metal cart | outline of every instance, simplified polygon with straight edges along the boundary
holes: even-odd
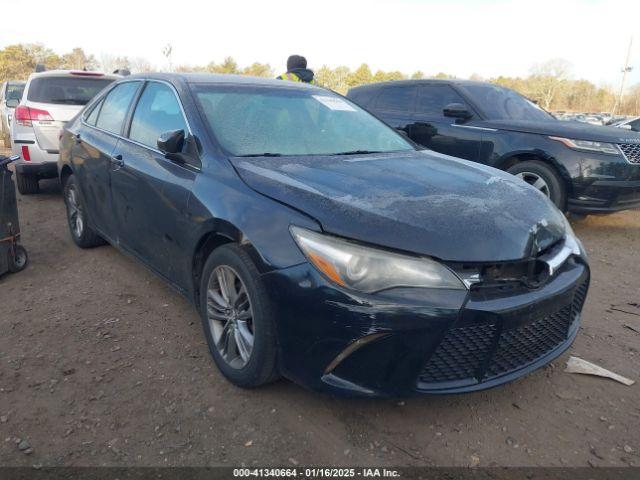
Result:
[[[8,169],[8,165],[19,158],[18,156],[6,157],[0,155],[0,276],[8,272],[14,273],[22,270],[26,267],[28,260],[28,256],[25,248],[18,244],[20,232],[15,186],[11,178],[12,172]]]

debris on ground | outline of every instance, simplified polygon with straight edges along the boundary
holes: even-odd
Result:
[[[625,323],[623,326],[635,332],[640,334],[640,324],[637,324]]]
[[[571,356],[567,362],[567,365],[565,371],[569,373],[574,373],[592,375],[609,378],[628,386],[633,385],[635,381],[627,378],[605,369],[597,365],[577,357]]]

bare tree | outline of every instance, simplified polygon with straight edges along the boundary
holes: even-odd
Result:
[[[567,60],[556,58],[543,63],[534,65],[530,79],[533,98],[541,103],[543,108],[548,109],[559,91],[569,78],[572,66]]]
[[[142,73],[151,72],[155,70],[155,69],[147,59],[143,57],[133,57],[129,62],[130,67],[132,73]]]
[[[169,42],[163,49],[162,51],[163,55],[167,58],[168,62],[169,72],[173,71],[172,70],[172,56],[173,48],[172,46]]]
[[[108,54],[102,54],[101,57],[101,64],[103,72],[111,73],[118,69],[126,69],[130,70],[131,66],[128,57],[124,56],[115,56]]]

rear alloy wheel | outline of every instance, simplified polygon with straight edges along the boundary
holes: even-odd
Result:
[[[68,178],[64,188],[64,199],[66,207],[68,223],[71,235],[76,245],[82,248],[89,248],[105,244],[105,241],[87,224],[87,217],[80,192],[76,184],[74,176],[73,175]]]
[[[564,211],[566,208],[566,190],[562,179],[553,167],[541,161],[532,160],[518,163],[509,168],[508,172],[519,178],[534,187],[551,200],[559,209]]]
[[[38,193],[39,189],[39,185],[37,177],[31,175],[27,175],[16,173],[16,183],[20,194],[25,195],[34,194]]]
[[[206,339],[213,359],[219,369],[227,379],[236,385],[247,388],[256,387],[272,382],[279,377],[276,359],[276,339],[273,315],[270,302],[258,270],[248,254],[235,244],[228,244],[220,247],[212,252],[203,268],[200,290],[200,310]]]

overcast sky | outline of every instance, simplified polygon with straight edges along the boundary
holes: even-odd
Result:
[[[205,64],[232,55],[241,66],[257,61],[270,64],[278,72],[284,68],[287,56],[292,53],[306,55],[311,67],[346,65],[353,68],[366,61],[372,69],[399,70],[408,73],[419,70],[431,75],[441,71],[464,77],[477,73],[485,77],[528,74],[533,64],[557,57],[569,60],[573,66],[573,77],[618,86],[630,36],[636,34],[631,63],[634,68],[628,83],[640,82],[640,0],[398,0],[394,1],[358,0],[232,0],[199,2],[191,0],[142,2],[133,0],[114,0],[97,2],[74,0],[10,0],[1,7],[3,20],[0,29],[0,48],[9,44],[41,42],[61,54],[78,45],[99,58],[104,54],[145,57],[159,69],[168,66],[161,50],[168,43],[173,44],[173,64]]]

